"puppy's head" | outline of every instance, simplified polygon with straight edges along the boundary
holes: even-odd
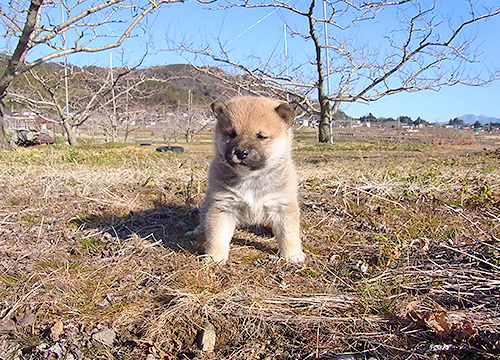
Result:
[[[212,104],[212,109],[217,119],[215,143],[217,154],[223,158],[226,163],[237,170],[258,170],[273,167],[290,154],[291,143],[293,134],[292,127],[295,115],[293,109],[287,104],[282,104],[274,100],[262,97],[239,97],[226,102],[216,102]]]

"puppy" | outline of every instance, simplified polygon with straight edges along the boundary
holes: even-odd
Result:
[[[209,169],[209,185],[204,202],[200,209],[200,225],[188,235],[198,237],[203,241],[205,253],[218,263],[227,260],[232,236],[237,225],[262,225],[270,226],[278,242],[280,257],[293,262],[301,262],[306,258],[301,248],[299,208],[297,198],[297,181],[295,168],[291,156],[291,149],[293,134],[294,111],[290,106],[264,97],[239,97],[226,102],[215,102],[211,106],[217,121],[215,129],[215,155]]]

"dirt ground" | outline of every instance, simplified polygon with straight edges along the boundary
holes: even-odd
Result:
[[[0,359],[346,359],[496,359],[500,358],[500,151],[491,146],[496,140],[455,144],[387,139],[338,137],[334,144],[318,144],[304,135],[297,137],[294,153],[299,175],[302,236],[307,259],[303,264],[289,264],[277,257],[277,245],[268,229],[254,228],[236,230],[228,263],[224,265],[207,264],[199,255],[196,245],[181,235],[197,225],[197,209],[203,200],[208,166],[212,151],[210,143],[188,144],[184,153],[158,153],[154,147],[118,144],[56,145],[0,152]]]

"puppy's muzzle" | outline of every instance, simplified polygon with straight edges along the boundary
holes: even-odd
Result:
[[[226,151],[225,157],[228,164],[236,168],[241,168],[241,167],[250,169],[255,170],[263,168],[265,165],[266,157],[260,154],[254,149],[244,146],[238,146],[232,149],[228,148]]]
[[[249,150],[245,148],[238,148],[234,151],[234,155],[240,160],[243,160],[247,158],[249,154]]]

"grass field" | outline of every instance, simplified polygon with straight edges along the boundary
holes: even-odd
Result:
[[[277,245],[268,229],[253,228],[236,230],[228,263],[221,266],[206,263],[199,258],[196,245],[181,236],[197,224],[197,209],[204,197],[206,174],[212,151],[209,143],[189,144],[183,154],[157,153],[153,147],[117,144],[93,144],[76,147],[57,145],[0,152],[0,359],[194,359],[498,359],[500,352],[500,151],[480,145],[440,146],[430,143],[343,139],[324,146],[300,135],[293,149],[299,175],[302,235],[307,259],[304,264],[291,264],[277,258]],[[195,340],[213,324],[216,339],[214,352],[199,351]]]

